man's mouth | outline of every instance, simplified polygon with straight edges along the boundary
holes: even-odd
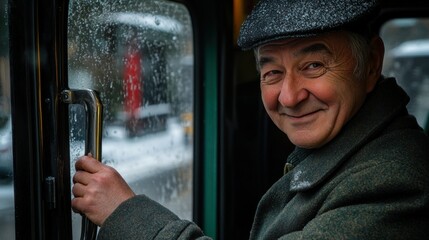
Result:
[[[288,117],[296,119],[305,118],[305,117],[310,116],[322,110],[318,109],[318,110],[302,113],[292,113],[284,112],[279,114],[283,115],[288,116]]]

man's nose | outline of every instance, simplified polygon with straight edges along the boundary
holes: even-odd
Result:
[[[308,98],[309,94],[308,90],[304,87],[302,82],[300,82],[297,78],[292,75],[286,75],[281,86],[280,93],[278,97],[278,100],[280,104],[284,107],[289,107],[289,108],[293,107],[297,105],[303,101]]]

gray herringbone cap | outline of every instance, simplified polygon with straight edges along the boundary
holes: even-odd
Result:
[[[238,41],[238,45],[244,49],[251,49],[271,41],[295,37],[304,37],[313,36],[322,33],[339,29],[349,29],[355,31],[366,31],[368,26],[366,26],[377,11],[379,5],[377,0],[261,0],[254,8],[241,27]]]

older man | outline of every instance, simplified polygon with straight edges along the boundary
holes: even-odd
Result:
[[[367,27],[377,8],[377,1],[361,0],[330,0],[322,1],[300,0],[262,0],[243,24],[239,41],[241,48],[254,50],[260,77],[262,99],[267,112],[273,121],[297,147],[289,157],[285,169],[285,175],[269,189],[259,203],[250,237],[254,239],[424,239],[429,235],[429,140],[406,109],[408,97],[393,79],[384,78],[381,73],[384,49],[382,40]],[[84,213],[97,224],[102,225],[99,239],[183,239],[206,238],[195,224],[182,220],[161,206],[144,196],[135,196],[116,171],[84,156],[76,165],[73,208]],[[93,184],[90,178],[97,178],[100,174],[114,180]],[[90,199],[104,199],[98,204]]]

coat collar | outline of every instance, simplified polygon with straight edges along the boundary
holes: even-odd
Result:
[[[298,163],[289,174],[292,174],[290,185],[290,191],[303,191],[311,189],[328,177],[334,170],[338,168],[343,161],[347,159],[357,151],[387,125],[390,120],[391,120],[402,111],[410,99],[405,92],[397,85],[395,80],[391,78],[389,79],[381,79],[374,90],[367,97],[366,101],[358,112],[343,129],[331,142],[319,149],[310,151],[298,148],[288,157],[288,162]]]

